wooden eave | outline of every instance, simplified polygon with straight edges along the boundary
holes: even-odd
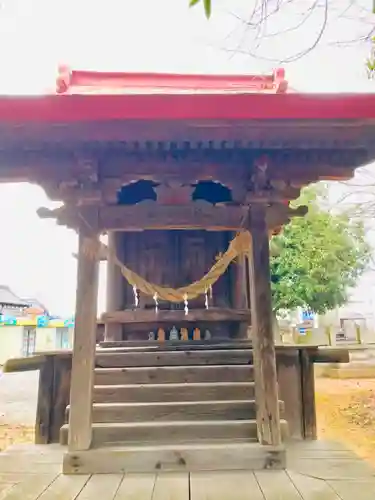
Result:
[[[83,148],[93,150],[113,148],[125,149],[130,152],[147,151],[189,150],[262,149],[280,150],[285,149],[350,149],[371,148],[375,135],[375,118],[325,119],[280,119],[276,118],[239,120],[231,119],[164,120],[160,119],[92,120],[64,122],[3,122],[0,110],[0,150],[30,150],[41,151],[51,149],[65,150]],[[373,104],[375,110],[375,100]]]
[[[306,94],[225,93],[218,90],[214,93],[186,93],[101,94],[69,94],[34,97],[0,97],[0,181],[17,180],[41,181],[52,177],[59,182],[77,176],[77,164],[88,161],[96,163],[101,180],[106,177],[108,170],[107,157],[121,155],[123,159],[122,170],[129,177],[134,169],[153,161],[153,173],[163,170],[166,162],[173,163],[177,158],[180,175],[193,163],[199,168],[221,164],[231,173],[240,164],[250,168],[256,156],[269,155],[272,177],[287,178],[301,184],[321,179],[348,179],[356,167],[367,164],[375,159],[375,94],[340,95]]]

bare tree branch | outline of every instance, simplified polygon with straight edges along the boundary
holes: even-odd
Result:
[[[374,15],[371,6],[363,3],[359,0],[254,0],[250,5],[248,16],[232,11],[227,13],[236,20],[236,26],[225,36],[226,46],[220,48],[232,56],[240,54],[268,62],[285,64],[293,62],[303,57],[316,48],[323,40],[328,45],[347,46],[359,43],[370,43],[375,31]],[[291,45],[299,46],[297,51],[279,57],[268,55],[266,51],[262,49],[268,41],[280,36],[280,40],[294,33],[302,34],[300,40],[306,45],[300,49],[300,42]],[[347,23],[349,20],[357,23],[358,33],[350,34],[347,29],[343,29],[344,39],[329,40],[330,29],[341,23]],[[375,70],[375,54],[372,52],[367,63],[367,67],[370,77]],[[285,24],[285,18],[290,26],[280,27],[280,24]],[[309,40],[307,27],[313,31]],[[227,42],[231,40],[233,42],[230,47]]]

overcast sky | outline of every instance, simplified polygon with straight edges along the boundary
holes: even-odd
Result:
[[[248,19],[252,4],[250,0],[213,0],[214,8],[212,19],[207,21],[200,6],[188,9],[188,0],[109,0],[103,1],[77,0],[3,0],[0,10],[0,93],[40,93],[53,90],[57,64],[66,63],[76,68],[103,70],[223,73],[250,73],[267,72],[280,65],[272,59],[285,59],[307,48],[314,42],[324,19],[324,2],[309,17],[302,30],[291,30],[281,36],[274,36],[277,31],[291,28],[291,23],[298,23],[312,2],[300,0],[294,4],[288,4],[268,23],[265,41],[258,47],[254,41],[254,30],[248,29],[241,19]],[[28,185],[0,185],[1,240],[0,249],[0,283],[9,285],[17,294],[37,297],[56,313],[71,314],[74,309],[76,277],[76,265],[71,255],[76,249],[77,241],[74,233],[49,221],[39,219],[35,212],[38,207],[51,205],[40,187]],[[352,91],[357,92],[374,92],[375,84],[367,79],[363,65],[369,49],[366,43],[350,45],[336,43],[356,38],[366,32],[368,25],[352,20],[360,15],[367,22],[364,12],[358,8],[343,12],[349,1],[330,2],[327,30],[320,45],[313,52],[296,62],[285,65],[290,86],[299,91],[322,92]],[[103,309],[104,285],[100,297],[100,309]],[[248,51],[257,52],[258,60],[249,56]],[[371,8],[371,2],[364,2],[366,8]]]

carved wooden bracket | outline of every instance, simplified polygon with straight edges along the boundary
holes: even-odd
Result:
[[[75,230],[80,229],[84,232],[90,232],[95,231],[99,232],[99,207],[97,206],[85,207],[69,206],[64,205],[52,210],[45,207],[41,207],[37,211],[38,216],[43,219],[55,219],[58,225],[63,225]]]
[[[191,201],[192,193],[194,189],[194,186],[188,185],[184,185],[176,181],[170,181],[170,182],[161,184],[154,188],[157,195],[157,200],[158,204],[163,205],[183,205],[187,204]]]
[[[273,178],[274,172],[270,167],[267,156],[260,156],[254,163],[249,181],[245,184],[246,194],[242,202],[246,205],[250,205],[254,203],[282,203],[291,201],[299,197],[300,193],[300,187],[291,184],[290,180]]]

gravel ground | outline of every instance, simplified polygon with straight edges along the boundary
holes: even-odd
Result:
[[[31,372],[5,373],[0,372],[0,423],[31,425],[35,425],[35,420],[37,397],[39,371],[29,371]]]

